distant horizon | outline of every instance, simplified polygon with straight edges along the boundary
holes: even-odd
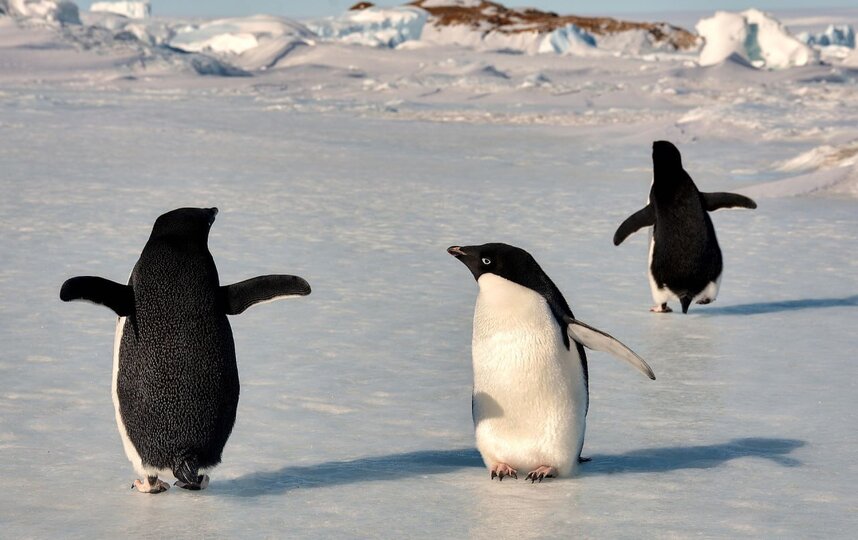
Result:
[[[632,0],[618,0],[602,3],[600,9],[594,10],[591,4],[558,0],[515,0],[499,3],[512,7],[524,6],[565,14],[617,16],[668,13],[713,13],[718,10],[737,11],[753,8],[775,12],[804,10],[856,8],[853,0],[831,0],[823,8],[804,0],[768,0],[753,2],[725,0],[713,4],[697,0],[690,1],[679,7],[666,0],[657,0],[648,4],[649,8],[643,9],[640,4]],[[307,18],[339,15],[358,2],[356,0],[331,0],[321,1],[299,0],[252,0],[238,5],[234,2],[223,0],[204,2],[197,0],[150,0],[153,16],[218,17],[247,16],[257,14],[276,15],[295,18]],[[383,1],[373,2],[380,7],[403,6],[407,1]],[[80,9],[89,9],[93,0],[77,1]]]

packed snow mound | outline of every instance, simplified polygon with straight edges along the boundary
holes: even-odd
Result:
[[[70,24],[81,24],[78,6],[74,2],[67,0],[4,0],[0,5],[0,11],[4,11],[8,14],[14,16],[44,20],[48,22]]]
[[[858,165],[858,139],[847,143],[836,146],[826,145],[817,147],[794,158],[778,164],[778,170],[786,172],[799,171],[804,171],[814,169],[823,169]]]
[[[363,9],[354,9],[339,16],[306,22],[307,27],[321,38],[362,45],[393,48],[407,41],[420,39],[428,14],[422,9],[411,7],[380,8],[371,6]]]
[[[130,42],[135,40],[145,45],[152,46],[166,46],[175,34],[175,28],[184,28],[186,24],[180,24],[164,19],[158,20],[149,18],[135,19],[108,11],[83,11],[81,15],[82,23],[86,28],[103,29],[112,32],[114,40]]]
[[[818,61],[818,53],[806,44],[791,35],[779,21],[770,15],[756,9],[752,9],[739,13],[719,11],[713,17],[702,19],[696,24],[696,30],[705,41],[699,57],[699,64],[704,67],[721,63],[732,55],[739,55],[757,68],[780,69],[807,65]]]
[[[829,25],[824,32],[817,34],[813,34],[806,32],[800,34],[796,37],[808,45],[823,47],[839,46],[854,49],[856,45],[855,34],[854,30],[851,25]]]
[[[168,43],[171,47],[188,52],[210,53],[219,56],[237,56],[259,47],[265,46],[273,41],[277,42],[304,43],[314,38],[315,34],[302,24],[287,18],[273,16],[257,15],[252,17],[223,19],[178,28]]]
[[[636,33],[644,37],[647,49],[677,51],[696,50],[701,43],[696,35],[686,30],[664,23],[649,23],[622,21],[610,18],[594,17],[564,16],[531,8],[511,9],[497,3],[483,0],[416,0],[410,4],[428,11],[429,17],[422,38],[434,43],[470,46],[481,49],[513,49],[533,54],[542,51],[566,54],[587,50],[583,46],[588,40],[586,35],[597,41],[600,49],[607,43],[621,44],[630,41],[607,39],[630,33]]]
[[[858,140],[836,146],[823,145],[777,165],[777,171],[801,173],[796,176],[745,188],[742,192],[750,196],[767,197],[782,197],[815,194],[834,194],[858,197]]]
[[[753,198],[790,197],[807,195],[824,194],[844,195],[858,198],[858,164],[853,166],[817,171],[777,181],[752,186],[739,190],[742,194]]]
[[[151,13],[151,4],[147,1],[121,1],[119,2],[95,2],[90,7],[90,11],[95,12],[105,12],[112,13],[133,19],[139,19],[148,18]]]

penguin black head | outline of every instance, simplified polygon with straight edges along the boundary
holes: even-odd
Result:
[[[564,317],[573,315],[566,300],[556,286],[535,260],[532,255],[523,249],[503,243],[489,243],[477,246],[451,246],[447,251],[467,266],[479,283],[481,276],[492,274],[534,291],[545,299],[562,331],[563,343],[568,349],[570,345]],[[578,350],[583,356],[583,348]]]
[[[674,144],[668,141],[654,141],[653,146],[652,157],[653,161],[654,171],[657,178],[660,171],[668,172],[682,169],[681,154]]]
[[[150,239],[170,237],[191,241],[207,242],[209,232],[218,212],[218,208],[179,208],[159,216],[155,222]]]
[[[521,285],[534,288],[531,284],[535,281],[540,281],[545,274],[532,256],[526,251],[517,247],[502,243],[489,243],[477,246],[451,246],[447,251],[467,266],[477,280],[484,274],[494,274]]]

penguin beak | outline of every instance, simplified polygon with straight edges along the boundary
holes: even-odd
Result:
[[[466,256],[466,254],[463,250],[461,246],[452,246],[447,249],[448,253],[453,256],[457,258],[464,256]]]

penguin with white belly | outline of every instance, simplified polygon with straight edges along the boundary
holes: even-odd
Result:
[[[520,248],[500,243],[491,243],[478,246],[452,246],[447,251],[466,265],[477,281],[479,290],[474,313],[472,348],[474,379],[472,409],[477,447],[493,478],[518,477],[518,470],[528,470],[527,479],[541,482],[544,478],[570,476],[581,459],[589,400],[587,359],[583,347],[610,353],[634,366],[651,379],[655,379],[652,370],[642,358],[611,336],[575,319],[563,295],[528,252]]]
[[[618,228],[613,239],[614,245],[619,245],[631,234],[644,227],[653,226],[653,233],[650,243],[648,275],[655,305],[649,311],[660,313],[670,312],[667,302],[672,298],[678,299],[685,314],[691,303],[706,304],[713,302],[718,294],[723,267],[722,255],[709,212],[722,208],[738,207],[753,209],[758,205],[750,198],[732,193],[701,193],[683,167],[679,150],[669,141],[657,141],[653,143],[653,181],[647,205],[626,219]]]
[[[287,275],[266,275],[221,287],[216,267],[207,245],[210,228],[217,213],[217,208],[181,208],[159,216],[126,286],[97,276],[82,276],[69,279],[62,286],[59,297],[64,301],[85,300],[111,308],[119,317],[116,330],[112,389],[116,420],[126,454],[141,478],[133,483],[139,492],[160,493],[170,486],[157,477],[170,471],[177,479],[176,485],[191,490],[205,489],[209,477],[202,472],[217,465],[234,424],[239,396],[239,383],[233,338],[227,315],[239,314],[254,304],[279,298],[310,294],[310,286],[303,278]]]

